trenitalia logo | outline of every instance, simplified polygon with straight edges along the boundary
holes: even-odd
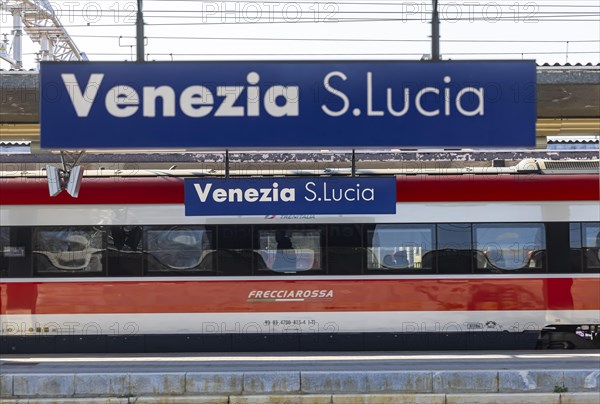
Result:
[[[455,61],[449,62],[352,61],[282,62],[226,62],[112,63],[108,62],[60,63],[43,62],[41,68],[41,145],[46,148],[75,149],[106,148],[207,148],[214,149],[249,148],[402,147],[535,146],[535,105],[536,67],[534,61]]]
[[[232,215],[260,215],[268,218],[278,215],[287,215],[305,217],[318,214],[395,214],[395,177],[375,178],[349,178],[289,178],[223,179],[185,179],[185,207],[187,216]]]
[[[247,300],[249,302],[301,302],[309,300],[317,300],[328,301],[334,299],[334,292],[330,289],[314,289],[310,290],[253,290],[248,293]]]
[[[316,215],[279,215],[281,216],[275,215],[267,215],[266,214],[265,219],[270,220],[276,219],[287,220],[312,220],[316,219]]]

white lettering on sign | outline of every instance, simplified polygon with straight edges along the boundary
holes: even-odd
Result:
[[[450,116],[454,112],[469,117],[478,116],[483,116],[485,112],[485,92],[483,87],[464,87],[454,95],[449,87],[439,88],[430,86],[418,90],[414,96],[414,107],[419,114],[426,117],[434,117],[440,115],[442,108],[444,116]],[[373,85],[374,79],[372,71],[366,73],[366,112],[368,117],[381,117],[388,114],[398,118],[407,114],[411,108],[411,88],[396,89],[385,88],[385,102],[379,104],[381,109],[376,108],[374,88],[379,88]],[[331,85],[330,80],[335,77],[347,82],[348,78],[343,72],[335,71],[326,75],[323,80],[324,89],[341,100],[342,104],[341,108],[335,110],[324,104],[320,107],[328,116],[338,117],[347,113],[350,108],[350,101],[348,96],[341,90]],[[394,99],[394,92],[401,92],[402,104]],[[442,81],[447,84],[451,83],[452,78],[446,75]],[[429,100],[430,109],[426,109],[423,104],[425,99]],[[357,107],[352,112],[355,116],[359,116],[361,112]],[[467,108],[464,104],[466,97],[470,98]],[[456,112],[452,108],[454,104]],[[382,108],[385,104],[386,110]]]
[[[132,87],[119,85],[110,89],[105,98],[105,105],[108,112],[112,115],[119,118],[126,118],[135,114],[139,107],[139,97],[137,92]]]
[[[204,185],[196,183],[194,187],[200,202],[206,202],[210,200],[219,203],[237,203],[246,202],[250,203],[259,202],[296,202],[296,188],[280,188],[278,183],[274,182],[270,188],[248,188],[244,189],[240,188],[213,188],[213,183],[208,183]],[[375,189],[369,187],[361,188],[360,184],[350,187],[338,187],[329,185],[326,181],[319,185],[311,181],[305,184],[304,190],[306,194],[303,199],[308,202],[342,202],[375,201]]]
[[[61,77],[66,88],[71,101],[78,117],[87,117],[97,94],[99,88],[105,74],[91,74],[84,92],[82,92],[76,79],[74,74],[62,74]]]
[[[187,86],[179,96],[179,109],[184,115],[194,118],[201,118],[209,115],[215,110],[214,117],[233,117],[260,116],[261,106],[260,89],[257,85],[261,79],[257,72],[250,72],[247,76],[248,87],[242,86],[216,86],[216,97],[208,87],[200,85]],[[80,87],[74,74],[62,74],[61,77],[65,86],[74,109],[79,118],[87,118],[94,104],[105,74],[94,73],[90,75],[84,90]],[[299,116],[299,86],[291,86],[273,85],[266,90],[262,99],[262,106],[267,114],[273,117]],[[156,87],[152,86],[142,86],[141,104],[144,117],[152,118],[157,116],[157,103],[160,98],[162,105],[161,117],[175,117],[177,96],[173,88],[166,85]],[[107,90],[105,100],[105,107],[109,114],[117,118],[127,118],[137,113],[140,107],[140,95],[133,87],[125,85],[117,85]],[[243,94],[245,94],[245,103],[243,103]]]
[[[212,189],[212,184],[208,182],[203,189],[202,184],[193,184],[200,201],[205,203],[210,197],[214,202],[221,203],[226,202],[230,203],[237,202],[276,202],[280,201],[285,202],[294,202],[296,198],[294,188],[279,188],[278,183],[274,182],[271,188],[248,188],[244,190],[240,188],[232,188],[228,189],[218,188]]]
[[[345,93],[333,87],[329,82],[332,77],[338,77],[345,81],[348,77],[343,73],[339,71],[335,71],[326,75],[323,81],[324,86],[327,91],[340,98],[343,102],[343,106],[340,110],[336,111],[331,110],[325,105],[321,106],[322,110],[329,116],[336,117],[344,115],[348,110],[350,105],[349,100]]]
[[[161,86],[159,87],[146,87],[146,91],[144,91],[143,112],[144,117],[152,117],[156,116],[156,100],[159,96],[162,98],[163,110],[162,115],[166,117],[175,117],[175,91],[170,86]]]
[[[273,85],[266,89],[261,98],[260,77],[257,72],[250,72],[246,77],[247,86],[233,85],[216,86],[214,90],[202,85],[192,85],[185,88],[177,95],[175,89],[167,85],[155,86],[142,86],[140,95],[136,89],[127,85],[117,85],[107,90],[104,102],[107,112],[115,118],[129,118],[141,110],[145,118],[163,117],[175,117],[177,112],[191,118],[201,118],[209,116],[224,118],[259,117],[262,111],[273,118],[300,117],[300,86]],[[385,116],[402,117],[409,113],[413,105],[418,114],[425,117],[447,116],[458,114],[468,117],[483,116],[485,112],[485,92],[483,87],[473,87],[469,86],[452,91],[449,85],[452,81],[451,76],[444,76],[443,80],[446,85],[441,88],[430,86],[418,89],[404,88],[386,88],[380,95],[372,72],[366,72],[366,115],[370,117],[381,117]],[[71,102],[78,117],[86,118],[95,104],[96,99],[105,74],[93,73],[89,78],[83,91],[74,74],[62,74],[61,77],[66,88]],[[349,80],[348,76],[340,71],[334,71],[325,75],[323,82],[324,89],[339,99],[336,109],[323,103],[320,108],[329,117],[339,117],[347,114],[351,106],[350,98],[340,89],[332,85],[331,80],[336,78],[345,82]],[[351,113],[358,117],[362,111],[358,108],[354,108]],[[162,105],[161,111],[157,111],[157,105]]]
[[[315,182],[308,182],[305,187],[306,191],[311,195],[305,196],[305,200],[309,202],[317,201],[332,202],[347,201],[351,202],[356,201],[374,201],[375,197],[375,190],[372,188],[360,188],[360,184],[356,184],[355,188],[339,188],[328,186],[327,182],[323,182],[322,187],[317,189]]]

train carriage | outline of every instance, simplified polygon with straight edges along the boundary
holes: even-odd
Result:
[[[485,173],[454,175],[396,175],[396,214],[384,215],[283,215],[208,217],[184,215],[183,177],[170,175],[85,177],[78,199],[64,193],[50,198],[45,177],[2,177],[0,197],[0,348],[1,352],[68,351],[183,351],[463,349],[599,347],[597,333],[600,322],[600,231],[599,176],[597,171],[586,174],[552,174],[489,170]]]

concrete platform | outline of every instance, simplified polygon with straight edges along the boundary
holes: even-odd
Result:
[[[177,398],[188,401],[196,397],[204,397],[211,400],[191,402],[220,402],[225,398],[231,403],[264,403],[279,402],[278,396],[286,403],[301,402],[345,403],[440,402],[444,403],[487,402],[511,403],[518,402],[553,403],[590,401],[596,404],[600,401],[600,370],[552,370],[548,371],[540,370],[480,370],[476,371],[371,371],[367,372],[349,371],[328,372],[312,371],[268,372],[210,372],[85,374],[67,373],[39,374],[8,374],[4,372],[0,375],[0,395],[3,404],[15,400],[26,400],[30,403],[53,399],[61,403],[68,399],[104,402],[112,402],[109,398],[128,399],[160,400]],[[574,396],[564,394],[564,400],[559,393],[578,394]],[[373,401],[376,396],[383,401]]]
[[[86,398],[67,398],[61,399],[51,398],[15,399],[0,399],[0,403],[5,404],[145,404],[414,404],[577,404],[597,404],[600,399],[599,393],[530,393],[526,394],[383,394],[302,395],[263,395],[241,396],[192,396],[158,397],[147,396],[110,398],[106,397]]]
[[[379,353],[241,354],[224,356],[201,354],[124,355],[104,356],[82,355],[4,355],[0,361],[0,403],[153,403],[304,404],[309,403],[322,404],[454,403],[551,403],[596,404],[600,402],[600,351],[503,352]]]

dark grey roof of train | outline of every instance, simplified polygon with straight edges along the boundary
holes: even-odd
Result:
[[[598,160],[598,148],[594,150],[554,150],[550,149],[512,150],[417,150],[356,151],[356,167],[367,169],[406,169],[410,170],[433,169],[476,167],[507,167],[512,166],[525,159],[587,161]],[[88,153],[83,157],[82,164],[86,170],[144,170],[153,169],[224,170],[224,153],[210,152],[165,152],[163,153]],[[249,152],[230,152],[230,170],[258,170],[267,175],[273,170],[320,169],[351,168],[353,155],[349,152]],[[60,154],[43,152],[31,154],[2,154],[3,165],[17,171],[38,170],[45,168],[46,164],[60,165]]]

